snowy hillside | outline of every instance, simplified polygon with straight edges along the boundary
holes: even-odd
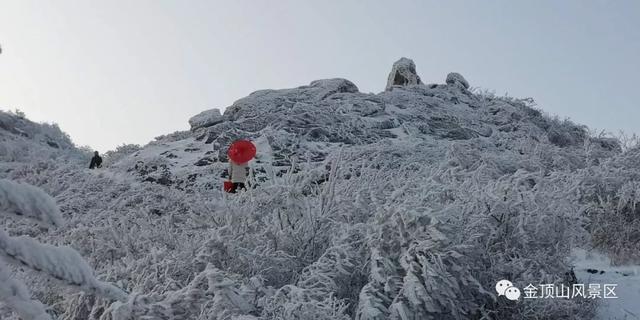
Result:
[[[127,293],[126,301],[115,301],[14,264],[12,273],[22,280],[55,319],[403,319],[589,319],[619,314],[597,312],[604,302],[591,299],[506,299],[495,292],[496,281],[508,279],[521,290],[529,284],[571,284],[572,251],[598,249],[617,264],[639,263],[640,222],[637,204],[640,197],[640,149],[624,150],[616,139],[592,136],[583,126],[550,118],[534,108],[533,100],[498,97],[472,89],[461,74],[443,75],[444,84],[422,84],[412,60],[402,58],[392,68],[385,91],[378,94],[362,94],[353,82],[343,79],[318,80],[299,88],[257,91],[235,102],[222,114],[215,108],[190,118],[191,130],[163,136],[143,147],[124,146],[106,155],[103,169],[88,170],[89,155],[75,148],[58,127],[35,124],[10,113],[0,113],[0,178],[36,185],[56,199],[65,224],[53,230],[10,216],[1,216],[7,234],[32,236],[42,243],[74,247],[95,271],[98,280],[113,284]],[[258,148],[249,191],[232,196],[221,191],[227,168],[226,147],[238,138],[252,139]],[[17,319],[8,306],[0,303],[0,319]]]

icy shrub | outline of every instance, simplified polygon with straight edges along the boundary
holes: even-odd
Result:
[[[555,145],[560,147],[564,147],[576,145],[581,145],[588,136],[588,134],[585,127],[576,125],[571,122],[567,120],[561,122],[557,119],[553,119],[551,126],[547,130],[549,142]]]
[[[640,168],[638,164],[640,159],[640,149],[634,148],[604,162],[601,166],[595,167],[582,171],[579,177],[582,199],[586,204],[584,211],[584,215],[590,218],[589,229],[593,237],[593,242],[595,247],[609,253],[614,263],[639,263],[640,255],[636,249],[637,245],[640,241],[640,209],[638,205],[640,201],[640,185],[637,181],[640,177]]]
[[[104,162],[103,166],[109,166],[109,165],[117,162],[125,157],[130,155],[140,150],[141,149],[140,145],[134,144],[125,144],[118,146],[115,150],[111,150],[103,154],[104,158]]]
[[[45,306],[36,300],[32,300],[26,287],[21,281],[10,276],[7,263],[24,266],[87,292],[111,299],[124,301],[128,295],[120,289],[110,284],[101,282],[94,277],[92,269],[75,250],[69,247],[58,247],[42,244],[31,238],[23,236],[17,237],[9,236],[4,230],[0,229],[0,278],[3,282],[0,286],[0,300],[7,304],[22,318],[28,320],[44,320],[52,318],[46,313]],[[8,180],[0,180],[0,214],[10,214],[27,217],[46,225],[53,227],[58,227],[62,225],[62,218],[58,209],[55,205],[54,200],[37,188],[27,185],[15,183]]]

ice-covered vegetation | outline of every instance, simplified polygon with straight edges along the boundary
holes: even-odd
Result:
[[[515,302],[497,296],[493,288],[497,280],[509,279],[522,288],[529,283],[567,283],[572,248],[598,248],[620,262],[638,261],[640,183],[640,150],[634,147],[622,148],[617,139],[590,135],[585,127],[545,116],[527,99],[506,98],[468,89],[468,82],[459,74],[449,74],[445,84],[394,84],[380,94],[361,94],[353,83],[343,79],[318,80],[300,88],[258,91],[236,102],[221,115],[216,111],[205,112],[192,119],[192,131],[168,134],[145,146],[124,146],[106,155],[104,169],[88,170],[88,154],[73,147],[57,127],[37,125],[10,113],[0,113],[0,178],[37,186],[55,198],[65,223],[52,230],[3,215],[4,230],[15,236],[31,236],[42,243],[71,246],[93,267],[101,283],[113,283],[124,295],[101,295],[52,282],[45,274],[16,268],[12,271],[0,270],[0,277],[21,282],[20,296],[37,300],[48,306],[47,312],[58,319],[245,319],[590,319],[595,313],[596,303],[586,300],[539,299]],[[258,148],[249,190],[232,196],[221,191],[227,165],[225,151],[229,143],[238,138],[252,139]],[[21,310],[3,297],[0,317],[11,319]]]
[[[32,300],[25,285],[20,281],[11,277],[6,263],[11,263],[18,266],[25,266],[35,271],[42,272],[48,276],[96,295],[119,300],[126,300],[127,296],[124,292],[115,286],[98,281],[93,275],[93,271],[74,249],[67,247],[56,247],[39,243],[33,239],[25,236],[11,237],[4,230],[0,229],[0,277],[3,281],[0,291],[0,300],[4,301],[19,315],[26,320],[40,320],[51,319],[40,302]],[[52,198],[33,186],[16,183],[6,180],[0,180],[0,215],[9,214],[28,217],[45,225],[57,228],[63,224],[61,215]]]

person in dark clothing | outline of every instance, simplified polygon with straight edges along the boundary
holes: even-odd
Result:
[[[95,150],[93,158],[91,160],[90,166],[89,168],[91,169],[100,168],[102,163],[102,159],[99,155],[99,152]]]

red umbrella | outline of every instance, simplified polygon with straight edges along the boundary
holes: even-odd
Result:
[[[255,157],[256,153],[256,148],[254,144],[250,141],[246,140],[238,140],[233,142],[229,148],[227,154],[230,159],[236,163],[245,163],[249,161]]]

